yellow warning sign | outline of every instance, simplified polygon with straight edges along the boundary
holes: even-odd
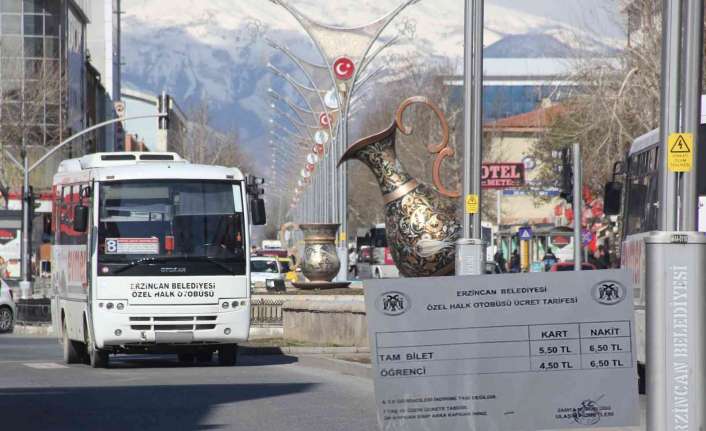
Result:
[[[479,202],[478,195],[474,194],[473,194],[466,195],[465,205],[466,207],[466,213],[471,214],[475,214],[478,212],[479,206]]]
[[[693,134],[689,133],[673,133],[669,135],[668,142],[668,169],[672,172],[688,172],[692,169],[693,161]]]
[[[340,232],[339,237],[339,241],[344,242],[347,238],[346,232]]]

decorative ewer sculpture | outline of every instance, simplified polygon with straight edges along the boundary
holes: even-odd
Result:
[[[345,287],[349,285],[349,282],[332,282],[338,273],[340,268],[340,261],[338,257],[335,242],[339,224],[332,224],[319,223],[315,224],[300,224],[299,229],[304,233],[304,250],[301,265],[302,273],[310,281],[293,283],[296,288],[306,289]]]
[[[412,97],[402,102],[397,111],[393,123],[385,130],[360,140],[347,149],[338,164],[357,158],[370,168],[377,180],[383,196],[387,239],[394,261],[401,274],[406,277],[417,277],[443,275],[454,272],[455,242],[460,237],[461,229],[455,217],[456,203],[450,198],[459,197],[458,193],[448,191],[442,184],[439,173],[443,159],[454,154],[453,149],[448,146],[448,126],[442,112],[425,97]],[[409,136],[413,131],[404,127],[403,112],[413,103],[421,103],[434,110],[441,123],[443,138],[440,144],[427,146],[429,152],[438,154],[433,166],[433,181],[437,191],[410,176],[397,158],[395,147],[396,129]]]

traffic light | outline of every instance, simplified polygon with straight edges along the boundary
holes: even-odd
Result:
[[[259,186],[264,184],[265,181],[264,178],[252,176],[247,176],[246,181],[246,192],[250,195],[256,198],[265,193],[263,188]]]
[[[560,197],[570,204],[573,204],[573,177],[572,154],[570,148],[565,148],[561,150],[561,172],[560,193]]]
[[[159,117],[158,122],[158,129],[163,130],[169,129],[170,118],[171,112],[171,96],[163,92],[158,98],[158,109],[159,113],[166,115]]]

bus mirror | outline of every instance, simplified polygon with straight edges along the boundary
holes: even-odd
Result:
[[[622,183],[614,181],[610,181],[605,184],[604,191],[604,213],[607,215],[618,215],[620,212],[622,193]]]
[[[88,207],[84,205],[79,204],[74,207],[74,211],[73,230],[76,232],[86,232],[88,225]]]
[[[251,200],[251,219],[253,225],[266,225],[266,217],[265,204],[263,198],[255,198]]]

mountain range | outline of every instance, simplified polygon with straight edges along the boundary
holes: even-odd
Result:
[[[283,57],[266,44],[265,37],[275,40],[310,61],[321,62],[300,26],[283,8],[266,0],[123,0],[124,13],[122,22],[123,86],[157,94],[166,89],[188,113],[189,107],[206,104],[212,113],[213,127],[225,132],[235,131],[254,153],[267,140],[267,124],[271,114],[267,92],[268,87],[292,95],[283,81],[269,73],[266,65],[271,62],[294,74]],[[590,34],[560,22],[490,3],[485,6],[485,57],[569,57],[579,55],[598,55],[619,48],[621,42]],[[451,59],[460,64],[463,54],[463,0],[421,0],[401,13],[380,36],[383,41],[401,34],[400,41],[388,50],[393,53],[410,53],[430,60]],[[351,26],[362,25],[383,15],[400,3],[394,0],[362,0],[349,4],[340,0],[288,0],[304,13],[329,24]],[[387,63],[385,67],[393,69],[398,65]]]

